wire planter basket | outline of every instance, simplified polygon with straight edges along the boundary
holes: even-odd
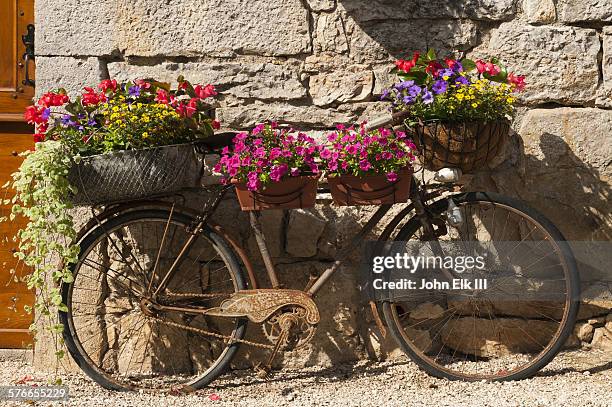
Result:
[[[438,121],[429,121],[413,126],[407,126],[413,136],[413,140],[418,149],[421,163],[426,169],[434,171],[447,167],[459,168],[465,173],[469,173],[490,168],[492,162],[502,151],[510,130],[510,124],[506,121],[484,122],[459,122],[455,123]]]
[[[128,150],[86,157],[73,165],[68,174],[68,181],[79,191],[71,197],[71,202],[76,206],[89,206],[114,203],[172,194],[184,189],[197,187],[202,176],[203,166],[200,156],[192,143],[189,143],[137,150]]]

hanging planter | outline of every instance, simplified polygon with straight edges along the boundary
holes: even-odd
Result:
[[[78,191],[69,198],[74,205],[92,205],[105,204],[171,194],[187,188],[197,187],[203,171],[202,163],[197,154],[193,144],[187,143],[146,149],[121,151],[82,158],[78,163],[74,163],[68,174],[68,180]]]
[[[266,186],[259,191],[252,191],[248,189],[246,183],[233,180],[232,182],[235,186],[237,196],[242,210],[245,211],[275,209],[292,209],[313,207],[315,203],[318,181],[318,176],[297,176],[299,177],[288,178],[282,181],[276,183],[272,183]]]
[[[386,175],[382,174],[366,176],[342,175],[328,178],[331,195],[335,203],[340,206],[359,205],[376,205],[402,203],[408,201],[412,172],[411,168],[407,168],[397,173],[397,179],[392,182],[388,180]]]
[[[478,60],[446,58],[441,60],[432,49],[423,54],[415,53],[411,60],[397,60],[395,69],[400,81],[383,92],[383,98],[391,101],[393,110],[407,112],[405,123],[418,148],[421,164],[427,169],[435,171],[445,167],[459,168],[465,173],[492,168],[495,159],[502,151],[510,131],[510,119],[514,116],[518,94],[525,89],[525,76],[509,72],[499,59]]]
[[[467,173],[490,168],[493,159],[497,157],[502,150],[510,130],[509,121],[502,120],[491,122],[465,122],[455,123],[432,121],[416,125],[412,128],[415,136],[414,141],[419,151],[420,162],[429,170],[435,171],[445,167],[456,167]]]

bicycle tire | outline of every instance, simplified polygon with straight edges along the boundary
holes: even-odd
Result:
[[[451,196],[458,207],[463,203],[486,202],[511,207],[537,222],[550,235],[561,251],[566,266],[567,274],[566,281],[570,298],[566,312],[557,336],[533,362],[523,369],[506,374],[501,374],[497,377],[485,379],[491,381],[504,381],[519,380],[532,377],[549,363],[558,353],[567,340],[574,327],[579,308],[580,281],[576,263],[570,247],[561,233],[551,221],[521,201],[495,193],[469,192]],[[404,353],[408,356],[425,372],[435,377],[453,380],[475,381],[482,380],[482,376],[472,378],[456,374],[435,364],[407,340],[402,333],[403,329],[393,310],[393,303],[385,300],[382,304],[383,314],[387,325],[392,336]],[[422,225],[415,215],[404,225],[397,234],[394,240],[399,241],[408,241]],[[440,215],[448,208],[448,199],[440,199],[427,208],[433,215]]]
[[[165,210],[151,209],[144,209],[131,211],[117,216],[100,225],[94,226],[80,241],[81,251],[78,263],[72,266],[74,281],[70,283],[63,283],[61,289],[63,301],[68,307],[68,312],[59,311],[59,319],[64,328],[63,336],[67,349],[75,362],[90,378],[103,387],[110,390],[121,391],[141,390],[136,386],[129,386],[111,379],[93,362],[79,341],[78,334],[71,316],[71,303],[73,287],[78,277],[78,267],[84,254],[88,254],[88,249],[109,231],[138,220],[147,219],[157,219],[166,221],[171,213]],[[247,289],[247,280],[231,247],[223,238],[206,226],[201,232],[201,236],[215,246],[233,277],[236,291]],[[213,365],[195,379],[185,386],[189,390],[203,388],[213,381],[226,371],[239,349],[240,343],[233,340],[223,351],[221,355]],[[238,318],[232,335],[233,339],[241,339],[245,336],[248,322],[247,318]],[[172,215],[172,219],[184,226],[192,224],[193,218],[189,215],[175,211]]]

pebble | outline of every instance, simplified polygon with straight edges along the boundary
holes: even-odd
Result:
[[[471,406],[475,407],[538,406],[544,407],[573,406],[612,407],[612,393],[609,388],[612,377],[612,369],[593,369],[609,364],[609,356],[605,352],[579,351],[565,352],[550,364],[542,374],[526,380],[500,383],[478,382],[469,383],[432,378],[420,370],[411,362],[360,362],[335,366],[331,368],[313,367],[296,370],[275,371],[269,381],[254,380],[248,371],[239,371],[225,376],[206,389],[190,394],[177,396],[136,392],[130,393],[106,391],[79,373],[60,374],[70,389],[70,400],[66,403],[53,403],[59,406],[107,407],[112,406],[163,407],[208,405],[239,406],[313,406],[330,405],[376,407],[383,405],[424,407],[429,406]],[[52,374],[37,372],[25,361],[0,361],[0,385],[8,385],[21,378],[31,376],[35,380],[29,383],[45,384]],[[2,406],[18,406],[23,405],[2,402]],[[345,378],[342,373],[357,372]]]

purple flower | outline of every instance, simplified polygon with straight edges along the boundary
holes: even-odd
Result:
[[[404,104],[410,104],[414,103],[415,99],[415,97],[411,96],[405,96],[402,100]]]
[[[47,108],[42,112],[41,117],[41,119],[45,121],[49,118],[51,111],[49,108]]]
[[[446,81],[442,80],[439,80],[434,83],[432,87],[433,93],[437,95],[442,93],[446,93],[448,85]]]
[[[437,76],[441,78],[447,77],[451,77],[454,73],[451,69],[446,68],[439,71]]]
[[[61,117],[60,122],[63,126],[69,127],[74,125],[76,124],[75,122],[71,120],[71,115],[67,114],[66,114]]]
[[[394,172],[390,172],[386,174],[386,177],[389,182],[396,182],[398,178],[397,174]]]
[[[94,126],[98,123],[93,119],[90,119],[87,124],[90,126]]]
[[[360,161],[359,166],[362,171],[366,171],[370,170],[371,166],[370,162],[364,159]]]
[[[320,153],[320,157],[323,159],[329,159],[331,156],[331,152],[327,149],[324,148]]]
[[[412,85],[408,90],[409,95],[413,97],[415,97],[421,93],[422,89],[417,85]]]
[[[134,85],[136,86],[133,86],[129,87],[128,92],[129,96],[135,97],[139,97],[140,95],[141,90],[140,86]]]
[[[469,85],[469,82],[466,77],[460,76],[455,79],[455,83],[461,85]]]
[[[395,85],[395,89],[396,89],[399,91],[406,89],[414,85],[414,81],[410,80],[408,81],[403,81]]]
[[[293,177],[299,176],[300,174],[300,172],[298,168],[294,167],[292,169],[291,167],[290,175]]]
[[[380,98],[380,100],[385,100],[389,97],[390,93],[390,90],[388,89],[384,89],[382,94]]]
[[[424,104],[429,104],[433,103],[434,99],[432,93],[426,90],[422,98]]]
[[[452,70],[456,73],[463,71],[463,67],[461,63],[458,60],[453,63]]]
[[[266,151],[264,147],[258,147],[253,154],[256,158],[264,158],[266,155]]]

